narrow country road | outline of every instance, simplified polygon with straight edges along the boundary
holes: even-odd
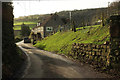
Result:
[[[53,54],[53,53],[38,49],[32,46],[32,44],[28,43],[23,43],[23,41],[18,43],[17,44],[17,45],[22,47],[22,48],[27,54],[29,58],[28,64],[25,70],[25,75],[24,73],[23,78],[104,78],[111,77],[103,73],[97,72],[91,67],[89,65],[76,62],[73,61],[69,59],[59,55],[55,54]]]

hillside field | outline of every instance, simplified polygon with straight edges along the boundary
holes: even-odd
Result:
[[[27,22],[26,20],[26,22],[16,21],[14,23],[14,28],[12,29],[17,30],[21,30],[21,26],[24,22],[24,24],[29,26],[30,28],[31,29],[36,26],[37,22],[32,21],[34,22],[30,21]]]
[[[58,32],[53,35],[50,36],[45,38],[41,41],[38,41],[37,44],[34,45],[34,46],[39,48],[42,49],[53,52],[68,54],[70,51],[71,53],[72,44],[75,43],[87,43],[100,44],[104,44],[105,41],[109,41],[110,39],[109,29],[108,26],[105,26],[103,27],[99,25],[96,25],[92,26],[86,26],[83,28],[84,27],[77,28],[77,32],[70,31],[62,32]]]

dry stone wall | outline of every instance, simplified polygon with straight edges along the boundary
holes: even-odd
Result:
[[[110,33],[111,37],[110,38],[111,44],[110,48],[111,48],[110,56],[110,60],[111,64],[110,64],[112,67],[117,69],[117,67],[120,71],[120,15],[113,15],[115,16],[111,16],[110,19]],[[118,64],[119,64],[119,65],[118,66]]]
[[[71,57],[76,58],[83,62],[86,62],[92,64],[97,67],[99,67],[103,69],[109,69],[110,66],[111,68],[111,61],[110,63],[111,59],[110,61],[111,54],[110,56],[111,51],[110,46],[109,44],[96,45],[94,44],[88,44],[74,43],[72,46],[72,54],[69,54],[69,56],[73,56]],[[115,55],[117,55],[116,53]]]

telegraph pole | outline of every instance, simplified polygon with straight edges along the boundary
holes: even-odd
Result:
[[[71,10],[69,13],[70,21],[71,23]]]
[[[108,12],[107,10],[108,19],[110,16],[110,5],[109,7],[110,3],[109,1],[108,4]]]
[[[70,24],[70,29],[71,27],[71,15],[72,17],[71,12],[70,10],[69,14]]]

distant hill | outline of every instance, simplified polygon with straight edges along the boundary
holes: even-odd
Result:
[[[98,8],[94,9],[91,9],[77,10],[72,11],[71,10],[72,18],[71,16],[72,20],[74,20],[76,24],[78,27],[81,26],[90,25],[95,24],[95,22],[102,19],[101,17],[103,12],[104,16],[105,15],[107,11],[107,8]],[[60,12],[57,14],[63,18],[69,18],[69,13],[70,11],[63,11],[61,12]]]
[[[44,15],[32,15],[23,17],[15,18],[14,21],[14,30],[21,30],[21,26],[23,23],[29,26],[30,28],[31,29],[36,26],[37,22],[42,22],[51,14],[48,14]]]
[[[80,26],[87,25],[95,24],[95,22],[101,19],[101,15],[102,13],[106,14],[107,10],[107,8],[96,8],[94,9],[88,9],[80,10],[66,11],[57,12],[58,15],[63,19],[69,19],[69,12],[71,12],[72,16],[72,21],[73,19],[78,27]],[[15,18],[14,23],[15,26],[19,26],[16,24],[23,22],[33,22],[34,24],[34,26],[31,27],[34,27],[35,26],[35,23],[39,22],[43,23],[41,22],[44,22],[47,17],[51,15],[52,14],[46,14],[44,15],[32,15],[23,17]],[[31,23],[30,25],[32,25]]]
[[[14,19],[15,23],[18,22],[39,22],[37,21],[41,22],[51,14],[46,14],[44,15],[33,15],[27,16],[16,18]]]
[[[65,11],[57,12],[58,15],[65,21],[66,19],[66,22],[69,18],[69,12],[73,13],[72,14],[72,20],[74,20],[74,21],[77,26],[77,27],[84,26],[89,25],[87,26],[95,24],[99,21],[104,20],[102,21],[106,22],[106,18],[111,15],[120,15],[120,1],[117,2],[113,2],[109,4],[109,7],[103,8],[86,9],[81,10]],[[32,15],[23,17],[15,18],[14,21],[14,25],[16,30],[20,29],[21,28],[17,28],[20,26],[16,24],[19,23],[17,24],[21,23],[20,24],[24,22],[25,23],[29,23],[26,25],[29,25],[32,29],[35,25],[36,27],[37,22],[42,22],[40,23],[44,22],[47,17],[51,15],[52,14],[47,14],[43,15]],[[30,24],[33,23],[35,24]]]

